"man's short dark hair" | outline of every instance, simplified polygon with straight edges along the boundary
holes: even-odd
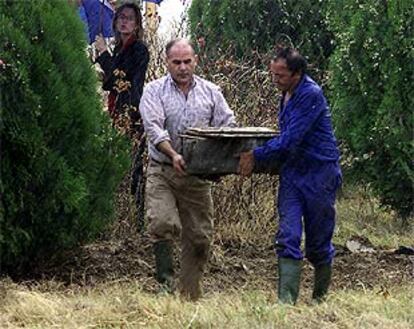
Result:
[[[182,38],[177,38],[168,42],[165,49],[166,55],[168,58],[171,49],[173,46],[179,42],[183,41],[189,45],[193,51],[194,54],[195,52],[194,48],[195,49],[193,44],[190,40]]]
[[[277,46],[275,55],[272,60],[272,61],[276,61],[280,59],[284,59],[286,62],[288,68],[291,72],[295,73],[299,72],[302,74],[306,73],[307,66],[307,62],[306,60],[296,49],[289,47]]]

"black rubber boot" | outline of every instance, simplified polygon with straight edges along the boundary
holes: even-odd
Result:
[[[299,293],[300,278],[301,272],[302,261],[288,258],[278,258],[278,270],[279,274],[278,289],[278,293],[279,303],[286,304],[295,304],[297,300]]]
[[[173,256],[173,252],[172,243],[169,241],[159,241],[153,244],[153,248],[155,257],[156,267],[156,279],[161,285],[161,289],[163,292],[172,293],[174,290],[174,279]]]
[[[331,280],[332,272],[332,266],[329,264],[326,264],[318,266],[315,267],[314,278],[314,286],[312,298],[317,302],[322,302],[325,298],[328,291]]]

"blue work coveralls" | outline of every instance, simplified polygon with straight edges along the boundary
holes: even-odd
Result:
[[[278,196],[279,230],[276,235],[276,250],[279,257],[290,258],[298,260],[304,259],[300,248],[303,226],[305,230],[305,241],[306,257],[315,266],[331,264],[334,254],[332,239],[335,223],[335,205],[336,192],[342,181],[341,171],[339,164],[339,152],[333,130],[329,108],[326,100],[320,87],[305,73],[285,106],[283,94],[280,106],[279,119],[280,136],[270,140],[265,145],[254,150],[255,165],[266,167],[276,163],[280,164],[280,182]]]

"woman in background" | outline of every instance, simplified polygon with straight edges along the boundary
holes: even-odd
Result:
[[[145,147],[144,131],[138,107],[142,93],[149,60],[149,54],[148,49],[142,40],[143,36],[142,17],[139,7],[133,3],[125,3],[116,9],[113,24],[113,29],[115,33],[115,48],[113,54],[111,55],[102,36],[97,36],[95,45],[99,54],[96,60],[104,71],[103,89],[109,91],[108,102],[108,111],[113,121],[114,126],[130,137],[133,141],[136,151],[132,176],[131,192],[137,196],[138,215],[143,214],[143,168],[142,159]]]

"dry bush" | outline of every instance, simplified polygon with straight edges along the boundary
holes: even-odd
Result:
[[[274,203],[277,184],[277,177],[268,175],[254,175],[250,178],[245,180],[238,176],[232,175],[222,179],[220,183],[214,185],[213,194],[215,203],[217,227],[217,240],[221,241],[226,240],[238,244],[250,243],[257,245],[268,245],[270,241],[269,236],[273,235],[274,229]],[[228,103],[235,113],[238,124],[242,126],[261,126],[275,128],[277,112],[278,97],[270,82],[270,77],[265,66],[267,58],[258,54],[249,55],[249,59],[237,61],[232,57],[232,52],[230,48],[216,59],[211,59],[201,51],[199,55],[200,61],[199,74],[207,79],[212,81],[221,87]]]

